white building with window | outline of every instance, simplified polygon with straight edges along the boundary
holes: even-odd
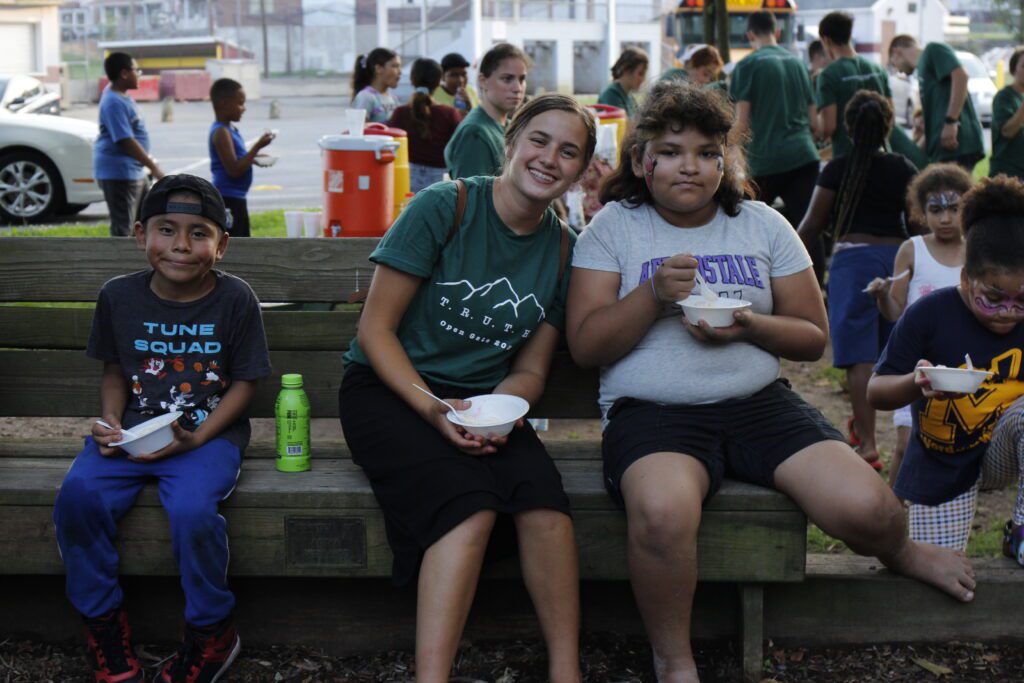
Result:
[[[0,0],[0,44],[3,48],[0,52],[0,74],[26,74],[54,80],[60,77],[60,36],[59,0]]]

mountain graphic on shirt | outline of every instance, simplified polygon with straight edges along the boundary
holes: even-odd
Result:
[[[485,309],[499,311],[510,309],[518,320],[521,315],[526,316],[536,313],[538,322],[545,317],[545,310],[533,293],[520,297],[508,279],[502,277],[491,282],[478,286],[465,279],[459,281],[434,283],[438,286],[459,288],[458,300],[467,303],[472,300],[474,306],[479,303],[483,305]]]

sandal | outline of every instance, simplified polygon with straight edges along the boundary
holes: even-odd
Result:
[[[847,423],[848,431],[849,435],[848,442],[850,446],[855,448],[861,444],[860,438],[855,429],[855,417],[849,416]]]

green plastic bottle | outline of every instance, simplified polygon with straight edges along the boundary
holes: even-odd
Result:
[[[303,388],[302,374],[286,374],[282,376],[282,388],[275,402],[276,433],[276,469],[283,472],[301,472],[311,470],[310,453],[310,406],[308,398]]]

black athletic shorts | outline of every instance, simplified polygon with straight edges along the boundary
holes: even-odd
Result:
[[[623,504],[620,488],[622,476],[631,465],[647,455],[662,452],[682,453],[697,459],[705,466],[711,479],[706,501],[719,489],[724,476],[774,489],[774,470],[792,455],[813,444],[829,440],[845,441],[841,433],[815,408],[802,399],[784,379],[779,379],[749,397],[710,404],[692,405],[664,405],[631,398],[622,398],[615,402],[609,412],[602,445],[605,485],[612,497]]]

